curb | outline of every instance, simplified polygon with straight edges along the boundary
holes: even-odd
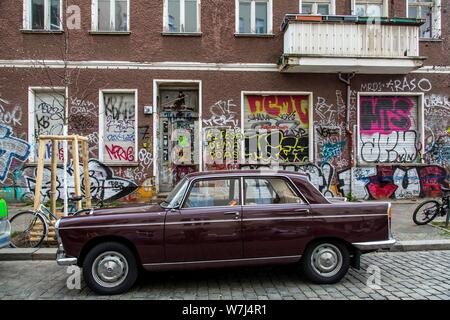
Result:
[[[56,261],[56,248],[32,248],[26,249],[6,248],[4,249],[0,249],[0,262],[3,261]],[[450,250],[450,240],[412,240],[410,241],[398,241],[391,249],[383,252],[398,252],[421,251],[444,250]]]
[[[446,240],[416,240],[402,241],[398,241],[390,251],[393,252],[422,251],[443,250],[450,250],[450,240]]]
[[[0,261],[28,261],[32,260],[39,261],[51,260],[56,261],[56,254],[57,248],[28,248],[24,249],[10,248],[6,248],[4,249],[0,249]]]

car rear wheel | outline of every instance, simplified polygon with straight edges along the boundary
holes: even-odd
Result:
[[[83,273],[84,279],[89,288],[97,293],[110,295],[123,293],[129,290],[134,284],[138,275],[138,270],[135,256],[131,250],[126,246],[117,242],[106,242],[98,245],[91,249],[86,256],[83,263]]]
[[[347,274],[350,264],[350,257],[349,252],[346,246],[340,242],[336,241],[319,241],[308,246],[303,255],[301,262],[302,271],[309,280],[315,283],[322,284],[332,284],[338,282]]]

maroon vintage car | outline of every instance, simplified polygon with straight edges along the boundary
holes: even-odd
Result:
[[[360,254],[374,250],[390,248],[395,242],[390,233],[390,203],[366,203],[330,202],[310,183],[305,175],[291,172],[245,170],[207,172],[190,174],[181,180],[165,201],[157,205],[150,205],[92,210],[87,215],[62,218],[57,224],[59,247],[57,261],[59,265],[76,264],[83,268],[84,279],[90,288],[101,294],[116,294],[126,291],[134,284],[141,266],[146,270],[158,270],[293,263],[297,263],[307,278],[316,283],[335,283],[345,276],[350,266],[359,267]]]

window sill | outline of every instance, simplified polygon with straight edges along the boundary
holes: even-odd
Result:
[[[61,34],[65,32],[62,30],[41,30],[25,29],[21,29],[20,31],[25,34]]]
[[[114,162],[102,161],[100,160],[102,164],[103,164],[110,167],[138,167],[139,165],[139,163],[137,162],[130,162],[120,163]]]
[[[88,32],[90,33],[88,34],[93,35],[111,35],[126,36],[131,34],[131,31],[92,31],[92,30]]]
[[[419,38],[419,42],[429,42],[433,43],[434,42],[439,42],[437,43],[443,42],[443,39],[439,39],[425,38]]]
[[[203,33],[201,32],[161,32],[161,35],[164,36],[173,36],[190,37],[202,37]]]
[[[275,34],[269,33],[271,34],[265,34],[247,33],[235,33],[234,36],[240,38],[250,37],[259,38],[271,38],[275,37]]]

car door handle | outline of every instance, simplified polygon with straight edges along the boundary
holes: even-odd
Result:
[[[241,214],[237,211],[228,211],[223,213],[225,214],[223,215],[234,215],[238,216]]]
[[[297,213],[302,213],[309,214],[310,212],[310,210],[308,209],[297,209],[293,211]]]
[[[236,220],[238,220],[240,215],[240,212],[236,211],[227,211],[229,212],[224,212],[224,215],[234,215]]]

